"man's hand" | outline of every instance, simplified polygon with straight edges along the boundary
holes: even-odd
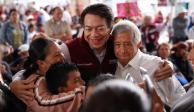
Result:
[[[33,92],[31,92],[35,87],[34,83],[33,83],[36,78],[36,77],[33,76],[35,75],[31,75],[28,79],[24,80],[20,80],[14,81],[10,84],[10,88],[13,93],[20,99],[25,102],[30,101],[28,100],[33,100],[34,96]]]
[[[155,90],[155,88],[152,92],[151,90],[152,94],[151,92],[151,96],[152,102],[151,100],[152,106],[152,112],[163,112],[164,108],[164,107],[163,103]],[[138,86],[143,89],[145,90],[146,88],[145,89],[145,84],[143,83],[139,83]],[[146,94],[148,94],[147,92]]]
[[[159,68],[155,71],[154,76],[154,77],[156,81],[160,81],[167,78],[172,76],[173,70],[173,68],[171,67],[169,62],[168,61],[164,61],[164,62],[160,64]]]

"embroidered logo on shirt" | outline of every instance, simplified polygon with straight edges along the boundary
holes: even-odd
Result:
[[[90,66],[94,64],[91,63],[78,63],[77,66]]]

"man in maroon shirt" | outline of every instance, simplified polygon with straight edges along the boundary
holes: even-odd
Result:
[[[72,62],[76,63],[81,73],[83,79],[87,82],[91,79],[102,73],[110,73],[114,74],[114,73],[116,69],[116,60],[113,49],[113,45],[112,40],[110,36],[110,32],[112,24],[113,17],[112,12],[110,8],[103,4],[96,4],[88,7],[82,12],[81,17],[81,23],[83,27],[84,31],[84,32],[81,38],[77,38],[71,42],[67,44],[68,50],[69,48],[69,53],[67,52],[64,54],[69,54]]]

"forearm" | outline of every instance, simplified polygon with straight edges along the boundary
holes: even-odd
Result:
[[[78,88],[73,91],[67,92],[68,93],[63,92],[65,93],[60,93],[56,95],[52,95],[48,90],[46,87],[46,83],[44,77],[42,77],[38,79],[35,85],[36,85],[35,90],[35,98],[39,104],[44,105],[51,105],[64,102],[71,100],[73,100],[73,99],[76,95],[78,93],[82,93],[85,91],[83,90],[79,88]]]

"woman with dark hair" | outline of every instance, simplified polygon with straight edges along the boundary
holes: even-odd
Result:
[[[51,65],[57,62],[62,62],[64,59],[64,57],[60,49],[59,49],[57,44],[51,40],[44,38],[38,38],[33,41],[30,46],[29,51],[29,56],[24,66],[25,69],[22,75],[22,78],[20,75],[20,84],[23,81],[29,81],[27,85],[32,86],[33,90],[28,88],[25,92],[26,95],[27,90],[29,95],[33,94],[33,98],[32,96],[31,99],[27,99],[27,101],[22,95],[23,93],[19,91],[20,88],[24,93],[23,88],[15,86],[13,85],[18,81],[14,81],[14,82],[11,86],[12,90],[16,95],[18,97],[27,105],[27,112],[56,112],[65,112],[63,111],[70,112],[75,112],[74,110],[79,107],[78,103],[82,102],[81,101],[82,94],[76,94],[78,93],[82,93],[83,89],[77,89],[66,92],[61,93],[57,95],[53,95],[53,97],[51,92],[49,92],[47,88],[41,89],[40,88],[46,84],[45,79],[45,75]],[[60,100],[56,98],[61,97]],[[21,78],[24,79],[26,80],[21,80]],[[46,93],[46,95],[41,94]],[[51,95],[47,97],[47,95]],[[46,97],[46,100],[44,100],[45,98]],[[35,84],[35,89],[34,87]]]
[[[51,40],[44,38],[38,38],[31,43],[29,51],[29,56],[26,62],[25,63],[25,70],[19,72],[20,76],[17,77],[17,73],[14,79],[15,80],[16,80],[20,78],[20,80],[12,82],[10,86],[11,87],[11,91],[15,93],[15,95],[27,105],[27,109],[32,102],[29,100],[25,99],[22,95],[24,95],[25,92],[28,91],[27,95],[31,94],[34,94],[32,90],[34,89],[23,89],[27,91],[25,91],[21,90],[24,88],[21,84],[17,85],[18,83],[16,82],[23,83],[26,85],[30,85],[32,86],[40,76],[44,76],[50,65],[56,62],[64,59],[64,58],[60,50],[57,45],[56,43]],[[20,107],[17,103],[18,101],[15,96],[13,96],[11,92],[7,92],[3,91],[10,97],[8,100],[9,100],[16,102],[16,103],[9,103],[5,106],[10,107],[12,106],[13,107],[9,109],[15,108],[11,105],[15,104],[17,108],[19,106],[19,109]],[[33,100],[35,102],[34,97],[31,97]],[[29,81],[28,80],[32,80],[28,83],[25,83]],[[22,108],[23,109],[22,111],[26,109]],[[11,97],[13,99],[10,99]],[[17,110],[13,110],[16,111],[18,111]],[[23,80],[24,79],[25,79],[27,80]]]
[[[56,43],[49,39],[43,38],[37,38],[39,39],[35,39],[30,45],[29,51],[29,56],[25,63],[24,64],[24,68],[23,73],[21,78],[21,76],[17,77],[17,73],[14,79],[16,79],[20,78],[20,80],[26,79],[33,74],[40,75],[44,75],[50,66],[52,64],[59,61],[64,60],[64,56],[63,55],[58,47],[58,45]]]
[[[9,44],[10,46],[11,44],[13,48],[16,49],[21,45],[27,42],[27,28],[25,24],[21,21],[20,22],[19,15],[19,14],[17,10],[15,9],[11,9],[9,13],[9,21],[5,23],[2,29],[2,37],[4,42]]]

